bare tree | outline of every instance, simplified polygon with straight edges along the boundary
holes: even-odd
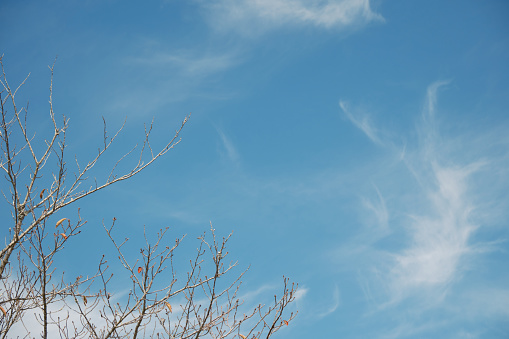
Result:
[[[59,123],[52,108],[53,78],[54,63],[50,68],[49,116],[54,132],[43,141],[27,128],[28,105],[19,109],[15,99],[17,92],[27,82],[28,76],[14,90],[8,83],[1,56],[3,90],[0,94],[1,112],[1,143],[0,166],[6,178],[1,190],[11,212],[12,221],[4,247],[0,250],[0,337],[8,338],[13,328],[25,328],[25,338],[37,336],[48,338],[50,331],[57,331],[61,338],[135,338],[140,337],[169,338],[268,338],[297,315],[288,311],[288,305],[294,300],[297,286],[284,277],[282,293],[268,305],[244,305],[238,293],[245,271],[236,274],[237,262],[229,261],[226,247],[231,235],[218,239],[213,228],[198,238],[199,246],[185,273],[178,272],[176,263],[188,261],[177,258],[176,253],[185,236],[169,242],[166,229],[161,229],[152,243],[144,228],[145,245],[140,251],[140,258],[133,262],[126,254],[127,239],[119,242],[114,233],[116,218],[108,225],[104,225],[105,233],[118,255],[114,262],[123,269],[130,287],[127,296],[117,296],[112,286],[113,274],[109,272],[108,258],[102,257],[94,274],[70,279],[64,275],[63,267],[56,267],[54,259],[64,251],[64,246],[78,236],[86,223],[81,217],[78,206],[74,217],[60,215],[58,222],[50,224],[49,218],[71,204],[75,206],[78,200],[120,181],[131,178],[180,143],[180,134],[189,117],[186,117],[173,136],[163,147],[154,151],[150,143],[152,124],[145,126],[145,137],[140,147],[134,147],[113,165],[109,176],[100,182],[87,176],[112,144],[124,125],[110,138],[107,133],[105,120],[102,145],[93,159],[82,166],[75,155],[72,175],[68,175],[69,167],[65,160],[66,136],[69,120],[64,115]],[[135,161],[128,171],[118,174],[117,165],[134,157]]]

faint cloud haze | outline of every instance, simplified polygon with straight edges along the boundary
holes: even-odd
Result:
[[[199,55],[200,51],[163,52],[152,50],[151,53],[143,56],[131,57],[126,58],[126,62],[138,64],[148,67],[172,67],[183,73],[187,76],[204,76],[227,70],[239,63],[236,55],[232,52],[224,53],[209,53]]]

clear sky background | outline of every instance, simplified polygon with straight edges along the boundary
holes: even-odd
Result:
[[[509,337],[509,180],[509,3],[505,1],[298,0],[24,1],[3,0],[0,4],[0,52],[11,84],[17,84],[32,72],[17,101],[23,104],[30,99],[29,126],[41,137],[52,131],[48,120],[49,68],[57,54],[54,81],[54,110],[70,118],[68,162],[75,153],[86,163],[102,143],[102,115],[113,132],[128,117],[123,134],[96,171],[98,178],[109,170],[116,159],[143,138],[143,123],[155,119],[152,145],[164,145],[188,113],[193,112],[178,147],[140,175],[80,202],[82,217],[89,222],[82,235],[69,242],[59,260],[69,273],[92,272],[102,254],[115,256],[101,223],[116,217],[120,237],[129,236],[135,253],[142,244],[143,224],[151,234],[169,225],[172,239],[186,233],[190,248],[196,245],[196,236],[208,229],[210,220],[220,236],[234,231],[229,253],[244,268],[252,265],[242,288],[248,301],[268,303],[273,292],[280,290],[283,274],[299,283],[298,318],[275,337],[280,338],[505,338]],[[2,204],[2,220],[8,220],[7,204]]]

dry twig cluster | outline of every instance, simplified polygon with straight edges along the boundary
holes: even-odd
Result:
[[[103,144],[94,158],[83,166],[75,159],[76,172],[69,176],[65,158],[66,136],[69,120],[64,116],[59,124],[53,110],[52,94],[54,64],[50,67],[51,75],[49,102],[49,115],[54,133],[46,140],[42,151],[38,151],[42,141],[27,129],[28,107],[18,108],[15,97],[28,78],[14,89],[10,87],[0,58],[2,68],[1,115],[0,137],[1,141],[0,167],[6,180],[2,184],[2,193],[11,210],[12,222],[4,247],[0,250],[0,338],[11,337],[13,329],[25,329],[25,338],[37,336],[48,338],[50,331],[56,331],[61,338],[200,338],[268,338],[294,318],[295,314],[286,314],[287,307],[295,298],[296,286],[285,277],[281,296],[268,306],[258,305],[246,313],[240,312],[246,307],[239,298],[239,288],[245,272],[229,277],[238,263],[226,261],[228,257],[226,246],[230,236],[218,240],[213,228],[201,237],[196,256],[190,261],[186,275],[179,274],[175,268],[175,253],[184,236],[171,243],[167,239],[167,229],[159,231],[155,242],[150,242],[145,234],[145,246],[140,250],[141,260],[131,263],[124,250],[127,239],[120,243],[113,234],[116,218],[104,229],[118,255],[118,263],[127,272],[129,291],[126,297],[117,297],[112,287],[113,274],[108,273],[108,261],[104,256],[98,264],[97,272],[91,276],[72,278],[56,275],[64,270],[54,265],[54,259],[64,251],[64,246],[80,235],[80,229],[87,224],[81,217],[79,207],[73,221],[61,215],[57,224],[50,224],[50,217],[59,215],[59,211],[83,198],[120,181],[131,178],[180,143],[180,134],[189,117],[185,118],[173,137],[157,152],[153,150],[149,140],[153,124],[145,128],[145,136],[136,161],[129,171],[116,175],[117,165],[136,151],[136,146],[116,162],[107,178],[101,184],[95,180],[87,189],[90,171],[104,155],[120,132],[123,126],[110,138],[107,134],[105,121]]]

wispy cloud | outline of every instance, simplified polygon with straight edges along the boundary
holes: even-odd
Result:
[[[217,0],[207,4],[207,8],[212,12],[211,19],[214,26],[219,29],[234,27],[244,33],[255,35],[267,30],[285,25],[310,25],[328,29],[333,28],[342,28],[364,24],[373,21],[384,21],[383,17],[371,9],[369,0],[344,0],[340,1],[328,0],[319,1],[307,0]]]
[[[194,51],[166,52],[152,50],[151,52],[141,56],[134,56],[124,59],[128,63],[132,63],[148,67],[167,68],[172,68],[182,73],[186,76],[205,76],[226,70],[236,65],[240,62],[237,55],[233,52],[223,53],[206,53],[198,54]]]
[[[368,138],[373,142],[379,145],[384,145],[380,138],[378,130],[374,127],[369,116],[365,113],[361,112],[357,112],[353,113],[345,101],[341,100],[339,103],[340,108],[342,109],[348,119],[358,128],[365,133]]]
[[[423,110],[424,115],[425,115],[432,119],[434,117],[435,113],[435,108],[437,104],[437,100],[438,90],[442,87],[450,83],[451,82],[447,80],[443,80],[441,81],[437,81],[432,84],[428,86],[426,99],[427,105],[424,111]]]
[[[339,306],[340,304],[340,293],[338,285],[336,284],[332,292],[332,303],[324,312],[318,313],[318,317],[321,318],[325,317],[335,312]]]
[[[408,246],[396,252],[388,253],[389,263],[382,271],[377,270],[386,281],[391,295],[391,302],[396,302],[416,290],[432,287],[444,287],[461,275],[460,266],[461,259],[472,252],[469,240],[477,227],[471,214],[476,210],[469,185],[471,177],[483,167],[483,162],[460,163],[442,162],[445,151],[441,142],[434,119],[436,108],[438,90],[449,82],[439,81],[428,86],[425,108],[422,117],[419,148],[400,158],[417,183],[419,193],[411,193],[420,196],[418,200],[421,206],[414,204],[396,204],[395,208],[402,208],[394,213],[407,216],[400,227],[398,232],[405,231],[410,241]],[[386,231],[378,235],[387,237],[389,225],[394,222],[390,217],[390,213],[378,188],[374,186],[378,199],[363,199],[364,208],[372,213],[380,227]],[[350,121],[367,135],[371,141],[380,145],[384,145],[379,136],[379,131],[371,122],[367,114],[351,112],[344,101],[340,101],[340,106]]]
[[[84,320],[75,310],[67,311],[69,305],[73,305],[75,301],[70,298],[65,302],[61,301],[48,304],[48,325],[47,329],[49,338],[59,338],[64,330],[66,324],[75,324],[79,330],[79,325],[83,324]],[[22,320],[15,323],[9,332],[10,337],[15,338],[30,338],[41,334],[43,329],[40,321],[43,317],[42,310],[36,309],[31,312],[25,312],[28,314],[20,319]],[[102,306],[106,306],[102,303],[99,303],[99,305],[92,309],[87,313],[88,320],[91,320],[92,323],[99,328],[106,328],[106,322],[102,313],[101,315]],[[59,326],[58,322],[61,322]]]
[[[375,228],[385,233],[388,229],[388,224],[389,216],[384,197],[382,195],[376,185],[374,188],[377,194],[377,198],[374,202],[373,199],[363,198],[363,206],[374,214],[376,223]]]
[[[468,278],[487,254],[499,250],[504,240],[489,231],[489,237],[481,234],[491,225],[507,220],[507,214],[497,211],[508,204],[507,199],[501,197],[501,187],[507,188],[508,139],[497,125],[492,131],[481,131],[474,125],[471,130],[464,129],[453,135],[437,121],[445,121],[447,117],[440,117],[439,94],[450,82],[438,81],[428,86],[421,115],[417,124],[417,133],[402,136],[410,141],[405,145],[404,155],[398,157],[399,165],[394,163],[377,174],[372,197],[366,197],[361,200],[363,210],[372,215],[358,235],[337,252],[346,262],[352,253],[356,253],[356,262],[362,262],[367,269],[358,270],[360,286],[369,305],[367,314],[380,316],[380,310],[395,317],[401,317],[402,308],[412,307],[415,314],[404,316],[396,326],[389,327],[383,335],[389,338],[399,338],[435,331],[458,319],[477,319],[476,315],[463,311],[490,303],[491,319],[507,319],[507,310],[502,307],[503,302],[492,303],[486,300],[497,299],[492,292],[483,293],[478,287],[472,286]],[[380,135],[389,135],[384,130],[373,124],[367,115],[351,111],[343,101],[339,104],[350,121],[375,143],[386,146],[399,154],[389,141],[381,141]],[[508,292],[506,287],[494,282],[490,291],[496,291],[505,302]],[[381,232],[377,235],[371,233],[373,220],[391,232]],[[441,311],[449,316],[440,319],[431,317]],[[391,197],[388,205],[385,196]],[[499,145],[504,144],[504,151]]]
[[[123,115],[127,113],[138,115],[151,113],[166,105],[183,101],[197,95],[202,99],[221,100],[230,96],[232,91],[223,92],[222,87],[218,85],[210,86],[211,80],[227,72],[242,62],[241,57],[231,49],[227,51],[217,51],[203,50],[198,47],[194,49],[170,51],[160,43],[146,40],[136,42],[141,47],[129,55],[122,57],[122,80],[107,98],[108,102],[104,104],[110,112],[118,112]],[[133,74],[125,77],[126,73]]]
[[[297,303],[302,300],[303,300],[307,293],[308,293],[309,289],[305,287],[302,286],[298,288],[296,293],[295,294],[295,300]]]
[[[472,221],[471,214],[474,208],[469,199],[469,193],[467,189],[469,175],[477,168],[479,164],[473,164],[469,166],[453,168],[439,166],[435,164],[432,171],[436,181],[435,187],[428,194],[428,198],[431,204],[432,214],[423,216],[413,216],[413,221],[410,227],[412,234],[412,245],[400,254],[395,255],[396,264],[392,271],[394,291],[402,291],[408,288],[444,284],[452,281],[458,272],[458,265],[462,256],[470,252],[468,240],[477,227]]]
[[[438,89],[447,83],[440,81],[429,85],[427,92],[427,105],[423,118],[429,119],[430,124],[423,124],[424,129],[420,135],[425,139],[421,144],[423,148],[419,152],[413,161],[409,160],[407,164],[420,184],[428,204],[427,214],[413,214],[408,229],[411,233],[411,246],[399,253],[394,255],[395,264],[391,270],[391,281],[393,293],[403,293],[409,289],[415,288],[444,285],[453,281],[459,274],[459,264],[462,257],[471,252],[469,241],[470,237],[477,227],[474,223],[472,213],[475,209],[469,185],[470,177],[482,167],[482,162],[462,164],[455,164],[451,163],[443,164],[440,160],[443,156],[436,144],[438,132],[434,128],[433,118],[436,110],[437,94]]]
[[[229,160],[236,165],[238,165],[240,157],[234,145],[231,140],[227,137],[223,131],[217,127],[216,126],[216,130],[220,137],[222,144],[223,148],[226,152],[226,154]]]

